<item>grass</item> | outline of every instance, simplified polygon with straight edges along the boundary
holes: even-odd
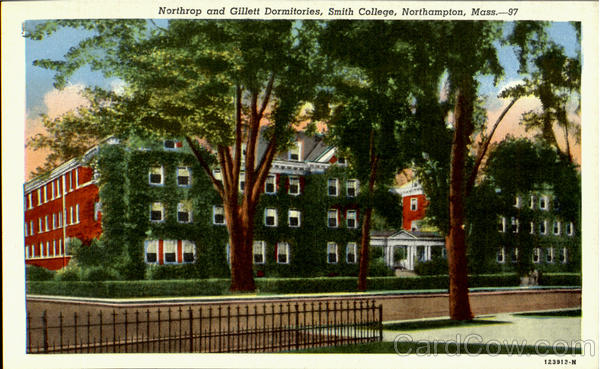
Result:
[[[486,355],[495,355],[499,354],[504,355],[514,355],[533,354],[537,355],[560,354],[581,354],[581,347],[572,347],[566,348],[562,347],[554,348],[546,346],[509,345],[491,343],[487,344],[444,342],[414,341],[416,342],[381,342],[347,345],[331,347],[322,347],[293,351],[296,353],[309,353],[313,354],[324,353],[331,354],[354,353],[389,354],[407,354],[426,355],[447,354],[451,355],[462,354],[475,355],[479,354]]]
[[[409,331],[413,330],[434,329],[454,327],[462,327],[478,325],[510,324],[510,322],[486,319],[476,319],[469,321],[459,321],[448,319],[440,319],[438,320],[412,321],[406,322],[384,324],[384,329],[387,330]]]

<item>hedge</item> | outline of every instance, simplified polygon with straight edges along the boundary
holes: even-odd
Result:
[[[229,294],[230,279],[193,279],[191,280],[155,280],[90,282],[92,281],[27,281],[27,293],[32,294],[111,298],[145,297],[192,296],[224,295]],[[321,278],[260,278],[256,280],[257,292],[263,294],[343,292],[356,292],[357,281],[355,277],[323,277]],[[438,275],[436,276],[404,277],[369,277],[369,291],[448,289],[448,275]],[[470,287],[503,287],[518,286],[520,281],[516,275],[511,274],[470,275]],[[579,275],[569,274],[543,276],[544,285],[577,285]]]
[[[539,279],[539,284],[545,286],[582,286],[581,274],[577,273],[542,273]]]

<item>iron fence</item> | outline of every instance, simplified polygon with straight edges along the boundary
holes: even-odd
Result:
[[[324,302],[264,304],[221,304],[139,310],[121,308],[108,313],[102,311],[82,313],[75,312],[67,317],[62,312],[52,315],[45,311],[38,318],[27,314],[27,353],[147,353],[202,352],[271,352],[292,351],[305,348],[382,341],[382,305],[375,306],[375,300],[337,300]]]

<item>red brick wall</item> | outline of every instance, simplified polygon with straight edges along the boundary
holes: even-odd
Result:
[[[426,210],[428,203],[424,194],[420,194],[416,195],[407,196],[403,197],[403,229],[411,231],[411,223],[416,220],[422,220],[425,216]],[[417,198],[417,210],[411,210],[411,199]]]

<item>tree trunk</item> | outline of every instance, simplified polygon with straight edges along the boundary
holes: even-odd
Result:
[[[368,202],[366,207],[361,230],[361,240],[359,269],[358,282],[358,291],[366,291],[367,287],[367,279],[369,264],[370,230],[372,211],[372,206],[371,202],[373,197],[374,188],[377,170],[378,158],[375,154],[374,145],[374,132],[371,130],[370,141],[370,173],[369,178],[367,199]]]
[[[450,225],[449,232],[446,238],[446,245],[448,257],[449,279],[449,315],[452,320],[469,320],[473,318],[469,302],[465,228],[465,202],[466,198],[465,189],[466,174],[465,164],[468,146],[473,128],[473,121],[474,81],[471,79],[466,81],[458,90],[454,113],[455,127],[451,155],[449,206],[449,217]]]
[[[231,283],[230,290],[237,292],[251,292],[255,290],[255,286],[253,272],[252,253],[253,235],[253,228],[250,222],[254,217],[250,214],[246,214],[239,212],[232,212],[234,213],[226,216],[229,235],[230,258],[231,266]],[[224,211],[229,214],[233,209],[227,210]]]

